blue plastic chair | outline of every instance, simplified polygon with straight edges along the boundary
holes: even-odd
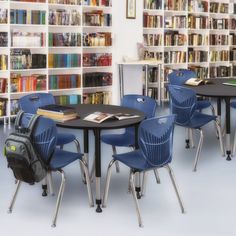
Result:
[[[113,164],[119,161],[130,168],[130,174],[129,181],[137,212],[139,225],[141,227],[143,226],[138,202],[135,192],[134,181],[134,177],[135,173],[143,172],[145,174],[147,171],[164,167],[168,169],[171,180],[178,198],[182,213],[184,213],[184,207],[179,194],[177,186],[175,182],[173,172],[169,164],[171,163],[172,159],[173,136],[174,128],[175,115],[170,115],[162,117],[147,119],[140,124],[139,131],[139,149],[126,153],[113,155],[113,159],[110,163],[108,167],[105,187],[103,199],[103,207],[106,207],[111,176],[111,172]]]
[[[51,104],[55,104],[55,100],[52,94],[48,93],[35,93],[27,95],[19,99],[19,103],[20,109],[27,113],[36,114],[38,108],[47,105]],[[57,141],[56,145],[63,149],[63,145],[73,142],[75,143],[77,151],[79,152],[81,151],[79,142],[75,135],[68,133],[58,133],[57,136]],[[47,186],[44,182],[42,186],[43,190],[42,196],[47,196]]]
[[[197,165],[202,147],[203,139],[203,134],[202,127],[212,121],[214,121],[219,135],[220,147],[221,147],[222,155],[224,155],[224,149],[223,145],[222,138],[221,128],[216,116],[204,114],[197,111],[197,99],[196,94],[193,90],[188,88],[175,85],[168,85],[168,89],[170,96],[170,107],[172,113],[177,115],[175,123],[183,127],[192,129],[200,131],[200,138],[198,146],[194,163],[194,167],[193,170],[196,171],[197,169]]]
[[[60,206],[65,186],[65,174],[63,168],[73,162],[78,160],[82,166],[84,171],[87,185],[88,196],[89,198],[89,203],[92,208],[93,204],[93,200],[87,163],[83,159],[83,153],[75,153],[63,150],[56,148],[57,138],[57,129],[54,121],[50,119],[42,117],[38,118],[35,128],[33,132],[33,136],[32,138],[36,148],[41,158],[44,162],[47,167],[49,172],[56,172],[56,171],[61,173],[61,180],[60,189],[58,194],[55,212],[52,223],[52,227],[55,227]],[[11,213],[22,181],[18,180],[16,189],[9,207],[9,213]],[[29,121],[33,114],[25,113],[22,118],[21,123],[22,127],[28,127]]]

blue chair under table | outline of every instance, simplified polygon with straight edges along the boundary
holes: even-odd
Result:
[[[83,153],[77,153],[66,151],[56,148],[57,138],[57,129],[54,121],[50,119],[40,116],[38,119],[32,135],[33,142],[41,158],[44,162],[47,167],[49,172],[61,172],[61,182],[57,200],[55,212],[52,223],[52,227],[55,227],[60,206],[65,186],[65,174],[63,168],[68,165],[75,161],[79,161],[82,167],[85,174],[86,181],[89,200],[89,203],[92,208],[93,204],[93,199],[91,189],[89,174],[87,163],[83,159]],[[18,180],[17,183],[16,189],[9,207],[9,213],[11,213],[22,181]],[[24,113],[21,122],[22,127],[28,127],[29,121],[33,114]]]
[[[174,128],[175,115],[170,115],[157,118],[153,118],[145,120],[140,124],[138,136],[139,144],[139,149],[130,152],[119,154],[113,155],[113,159],[110,163],[108,167],[105,187],[103,199],[103,207],[106,207],[110,182],[112,168],[113,164],[119,161],[130,168],[130,174],[129,179],[131,190],[135,203],[138,218],[139,226],[142,227],[143,225],[138,202],[135,192],[134,181],[134,177],[135,173],[143,172],[145,174],[150,170],[152,170],[164,167],[167,168],[179,202],[181,209],[182,213],[184,213],[184,207],[176,184],[174,178],[173,172],[169,164],[171,163],[172,159],[173,136]]]
[[[170,96],[170,108],[172,113],[177,115],[175,123],[180,126],[200,131],[200,138],[198,146],[194,163],[194,167],[193,170],[196,171],[199,158],[202,147],[203,139],[203,132],[202,127],[212,121],[214,121],[216,126],[219,137],[219,139],[222,155],[224,155],[224,149],[222,139],[222,134],[220,124],[216,116],[205,114],[198,112],[196,102],[197,104],[197,99],[195,91],[191,89],[185,87],[174,85],[168,85],[168,89]]]
[[[168,75],[168,80],[171,85],[177,85],[181,86],[184,85],[187,80],[191,78],[197,78],[197,74],[194,71],[186,69],[178,69],[180,70],[175,70],[169,74]],[[213,106],[209,100],[197,100],[196,105],[196,109],[200,111],[203,109],[210,108],[212,112],[212,115],[215,115],[215,110]],[[191,139],[192,138],[192,134],[190,129],[187,130],[186,148],[189,148],[189,137],[191,134]],[[192,145],[193,146],[194,146],[193,142]],[[192,141],[194,140],[190,139]]]
[[[155,100],[151,98],[146,96],[133,94],[129,94],[124,96],[121,101],[121,106],[136,109],[143,112],[146,116],[146,118],[151,118],[155,116],[156,108],[157,110],[157,104]],[[135,144],[135,132],[133,127],[128,127],[130,128],[126,128],[124,132],[120,134],[107,134],[101,135],[101,141],[105,143],[112,146],[112,148],[113,154],[117,154],[116,147],[116,146],[123,147],[129,147],[134,148]],[[156,179],[159,184],[160,180],[157,171],[154,171],[156,178]],[[116,166],[116,171],[119,172],[119,166],[117,161]],[[137,178],[141,178],[138,175]],[[139,194],[139,198],[141,197]],[[140,180],[137,181],[140,182]]]
[[[19,99],[19,103],[20,109],[24,111],[25,112],[35,114],[37,113],[37,109],[46,105],[55,104],[55,100],[52,94],[48,93],[33,93],[28,95],[24,96]],[[79,142],[75,135],[70,133],[58,133],[57,136],[57,141],[56,145],[63,149],[63,146],[72,142],[74,142],[76,146],[77,151],[79,152],[81,151]],[[47,186],[45,182],[43,185],[43,196],[47,196]],[[51,185],[51,177],[49,174],[48,178],[49,186]]]

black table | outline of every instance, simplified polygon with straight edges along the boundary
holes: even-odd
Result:
[[[141,121],[145,119],[144,113],[134,109],[119,106],[107,105],[94,105],[82,104],[74,106],[80,118],[62,123],[57,123],[57,126],[74,129],[83,129],[84,141],[84,152],[85,158],[88,158],[89,146],[88,130],[93,130],[95,137],[95,165],[96,187],[96,201],[97,207],[96,212],[102,212],[101,206],[101,188],[100,184],[101,178],[101,142],[100,138],[101,130],[108,129],[118,129],[133,126],[135,127],[135,148],[138,148],[138,127]],[[120,120],[122,121],[111,119],[112,120],[107,120],[101,123],[96,123],[83,120],[84,117],[96,111],[99,111],[109,113],[127,113],[135,115],[139,115],[139,117],[130,119]]]
[[[229,79],[218,79],[212,78],[212,84],[209,84],[197,86],[186,86],[194,90],[197,94],[202,96],[209,97],[217,98],[217,114],[220,119],[221,113],[221,101],[224,100],[226,105],[226,112],[225,110],[226,118],[225,120],[226,124],[226,150],[227,160],[231,160],[231,156],[230,137],[230,99],[236,97],[236,87],[234,86],[223,85],[222,83],[229,81]]]

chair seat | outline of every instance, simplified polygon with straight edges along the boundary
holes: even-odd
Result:
[[[130,146],[134,146],[135,140],[135,138],[133,134],[129,133],[125,133],[121,134],[105,134],[101,136],[101,138],[102,142],[103,142],[110,145],[117,146],[123,146],[127,147]]]
[[[133,151],[125,153],[113,155],[113,157],[114,159],[119,161],[131,168],[134,169],[142,171],[147,169],[150,168],[154,168],[148,164],[146,160],[141,151],[142,150],[136,150],[134,151]]]
[[[190,121],[189,122],[189,123],[183,125],[176,122],[178,125],[186,127],[191,128],[197,129],[200,128],[210,122],[214,120],[216,120],[217,117],[216,116],[204,114],[199,112],[195,112]]]
[[[232,101],[231,103],[231,107],[236,109],[236,101]]]
[[[50,163],[50,169],[53,170],[57,170],[62,168],[66,166],[76,160],[82,159],[83,154],[79,153],[75,153],[66,151],[56,148]]]
[[[199,110],[207,108],[211,106],[211,102],[207,100],[200,100],[198,101],[197,101],[196,105],[196,109]]]
[[[66,133],[58,133],[57,136],[57,144],[55,145],[62,145],[67,144],[72,142],[76,139],[75,135]]]

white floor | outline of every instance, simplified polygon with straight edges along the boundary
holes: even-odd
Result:
[[[205,139],[197,173],[192,172],[193,162],[196,149],[186,150],[184,146],[185,130],[179,127],[175,128],[174,147],[174,152],[172,165],[187,212],[182,215],[166,169],[160,170],[161,184],[156,184],[153,173],[149,174],[146,194],[140,201],[141,212],[144,222],[144,227],[139,229],[132,196],[127,193],[128,179],[128,169],[122,165],[120,174],[113,173],[107,208],[100,214],[95,213],[95,208],[89,208],[88,203],[86,189],[80,178],[80,173],[78,163],[74,163],[65,169],[67,179],[65,192],[56,228],[51,228],[51,221],[56,201],[56,197],[49,196],[45,198],[41,197],[41,185],[30,186],[23,183],[21,188],[12,214],[7,214],[7,208],[15,187],[13,176],[11,172],[7,167],[6,160],[1,156],[0,161],[0,234],[6,236],[70,235],[78,235],[85,236],[89,235],[116,236],[126,235],[195,236],[236,236],[236,162],[235,158],[229,162],[222,158],[219,147],[213,128],[213,123],[205,128]],[[103,182],[102,189],[104,186],[104,179],[107,165],[111,157],[111,148],[106,145],[102,145],[103,162],[102,166]],[[0,127],[1,139],[0,153],[3,153],[2,149],[5,137],[10,130]],[[54,174],[55,188],[58,191],[60,176]],[[91,144],[90,158],[93,152],[93,144]],[[78,136],[82,138],[81,132],[76,132]],[[68,145],[67,149],[72,150],[73,146]],[[128,149],[119,149],[120,152]],[[236,117],[234,112],[231,117]],[[198,135],[194,139],[198,141]],[[234,123],[232,130],[236,127]]]

